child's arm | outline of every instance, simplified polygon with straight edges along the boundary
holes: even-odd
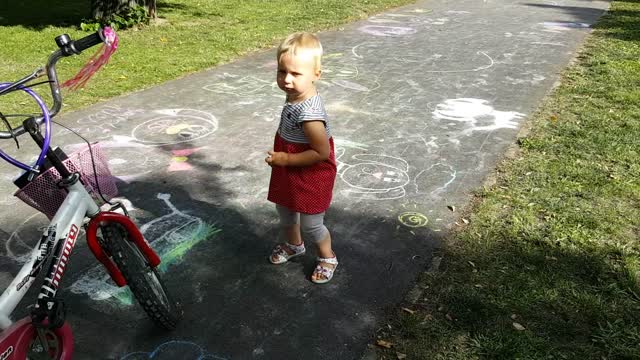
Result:
[[[283,152],[268,151],[270,156],[265,161],[272,166],[308,166],[328,159],[330,152],[330,146],[326,134],[324,123],[323,121],[305,121],[303,124],[303,130],[309,142],[311,149],[305,151],[300,153],[291,154]]]

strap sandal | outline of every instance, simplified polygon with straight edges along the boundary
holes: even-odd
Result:
[[[323,284],[328,282],[331,280],[338,265],[338,261],[334,252],[334,257],[330,258],[323,258],[319,257],[316,259],[318,263],[313,273],[316,274],[316,278],[311,277],[311,281],[317,284]],[[322,266],[323,263],[326,264],[334,265],[333,268]],[[317,276],[320,275],[320,277]]]
[[[294,245],[287,242],[275,245],[272,251],[271,256],[269,256],[269,261],[273,264],[282,264],[286,262],[295,257],[299,256],[304,255],[306,250],[303,242],[299,245]]]

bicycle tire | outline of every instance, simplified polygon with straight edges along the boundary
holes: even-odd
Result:
[[[114,223],[110,223],[100,226],[105,248],[121,272],[135,298],[154,323],[167,330],[174,330],[182,316],[182,310],[180,304],[171,298],[157,270],[149,265],[147,260],[134,243],[130,240],[126,231],[121,225]]]
[[[73,352],[73,338],[70,326],[65,322],[62,327],[53,329],[45,329],[45,336],[49,350],[45,353],[35,328],[32,328],[27,350],[25,352],[27,355],[27,359],[34,360],[44,359],[51,360],[71,360]]]

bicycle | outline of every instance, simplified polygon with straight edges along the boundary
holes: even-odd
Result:
[[[114,282],[121,287],[127,285],[149,317],[159,326],[169,330],[175,328],[182,315],[180,304],[172,299],[156,269],[161,262],[121,204],[109,202],[100,187],[116,186],[107,182],[111,178],[106,162],[96,165],[96,158],[104,160],[99,147],[88,142],[88,153],[84,152],[85,160],[78,160],[51,146],[51,120],[62,108],[62,98],[55,65],[61,58],[77,54],[98,44],[102,44],[106,58],[94,56],[85,68],[69,83],[72,87],[82,86],[97,69],[106,62],[117,46],[118,39],[112,29],[106,27],[90,35],[74,41],[66,33],[55,38],[58,48],[48,59],[46,66],[13,83],[0,83],[0,96],[13,91],[24,91],[35,99],[42,114],[27,117],[20,126],[13,129],[4,114],[0,113],[0,118],[9,129],[0,133],[0,139],[13,139],[20,148],[17,137],[27,132],[42,150],[35,163],[30,166],[19,161],[0,150],[0,157],[25,171],[15,182],[20,188],[16,194],[22,200],[47,215],[50,221],[26,262],[0,298],[0,360],[35,358],[63,360],[71,359],[73,351],[73,337],[71,329],[65,318],[66,310],[63,300],[56,296],[82,226],[84,225],[89,249],[106,268]],[[28,316],[15,322],[10,321],[10,316],[44,268],[47,268],[37,299]],[[29,87],[49,82],[54,106],[49,110],[43,100]],[[98,196],[112,207],[107,211],[101,211]],[[48,81],[32,84],[33,80],[46,74]],[[41,132],[41,124],[45,127],[44,136]]]

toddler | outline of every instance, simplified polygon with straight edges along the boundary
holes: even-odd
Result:
[[[288,36],[279,46],[277,52],[278,69],[277,74],[277,84],[286,95],[286,102],[283,109],[278,129],[275,135],[274,146],[265,160],[272,168],[268,197],[268,200],[275,203],[280,219],[283,242],[275,246],[269,259],[274,264],[282,264],[295,257],[305,254],[305,247],[303,239],[314,243],[317,248],[317,265],[311,276],[311,281],[315,283],[325,283],[331,280],[338,264],[336,256],[332,249],[330,233],[324,224],[324,215],[330,204],[336,175],[336,165],[333,142],[322,98],[318,94],[315,85],[321,74],[321,58],[323,50],[320,42],[316,36],[310,33],[300,32]]]

